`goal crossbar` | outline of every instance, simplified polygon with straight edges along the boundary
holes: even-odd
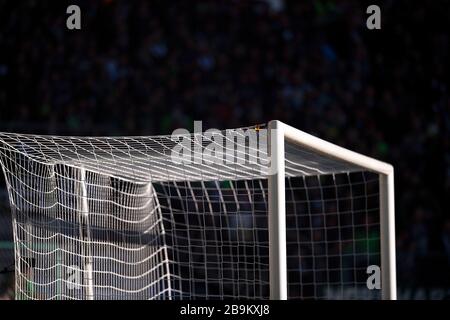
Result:
[[[270,290],[271,299],[282,300],[287,299],[287,272],[286,267],[287,263],[286,244],[286,217],[285,194],[279,190],[285,190],[285,153],[284,146],[286,141],[332,158],[350,163],[380,174],[380,221],[382,298],[388,300],[396,300],[396,267],[395,244],[395,214],[394,191],[394,170],[392,165],[382,162],[336,145],[306,133],[291,126],[277,120],[273,120],[268,123],[271,161],[275,173],[268,177],[269,187],[269,218],[270,268]]]

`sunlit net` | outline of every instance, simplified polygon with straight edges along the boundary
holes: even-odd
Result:
[[[248,145],[244,131],[235,129],[231,146],[234,162],[223,161],[224,154],[214,154],[210,162],[173,163],[172,150],[180,141],[180,136],[132,137],[66,137],[0,134],[0,158],[5,174],[13,218],[16,277],[16,298],[21,299],[213,299],[234,298],[257,299],[269,297],[268,193],[267,180],[269,161],[266,130],[254,130],[258,145]],[[290,299],[326,298],[378,298],[378,294],[366,289],[367,266],[380,263],[379,234],[379,192],[378,175],[353,165],[286,143],[286,183],[288,295]],[[221,146],[231,139],[226,131],[213,134],[187,134],[189,152],[201,159],[209,145]]]

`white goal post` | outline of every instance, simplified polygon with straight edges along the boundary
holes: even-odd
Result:
[[[332,144],[278,121],[272,121],[265,125],[247,128],[188,133],[182,130],[166,136],[118,137],[98,137],[54,136],[0,133],[0,164],[4,173],[13,219],[15,259],[16,295],[18,299],[365,299],[373,298],[396,299],[394,182],[392,166]],[[381,288],[368,288],[368,267],[375,265],[381,270]]]
[[[379,185],[380,189],[380,208],[382,289],[382,298],[392,300],[397,299],[396,275],[395,226],[394,181],[394,171],[392,165],[368,157],[338,146],[313,136],[276,120],[269,122],[269,133],[275,133],[275,137],[269,139],[272,144],[270,148],[272,163],[276,167],[275,174],[269,176],[269,223],[270,261],[271,279],[270,277],[271,299],[287,299],[286,242],[286,217],[285,194],[279,190],[285,190],[285,153],[284,146],[286,140],[310,150],[330,157],[345,161],[378,173],[380,177]]]

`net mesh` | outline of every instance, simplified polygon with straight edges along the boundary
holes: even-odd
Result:
[[[62,137],[13,134],[0,134],[0,157],[5,176],[13,218],[16,278],[16,299],[219,299],[228,298],[263,299],[269,297],[268,197],[267,176],[270,164],[267,148],[267,131],[248,128],[201,134],[147,137]],[[379,188],[378,175],[353,165],[318,154],[290,143],[285,143],[288,295],[290,299],[327,298],[379,298],[379,292],[366,289],[367,266],[380,263],[379,206]],[[190,161],[180,162],[173,157],[173,151],[181,144]]]

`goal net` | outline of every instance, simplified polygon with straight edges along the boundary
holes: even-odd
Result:
[[[298,299],[382,298],[395,298],[395,252],[393,246],[393,205],[390,166],[340,148],[275,121],[264,127],[147,137],[63,137],[0,133],[0,161],[4,172],[13,218],[16,281],[15,286],[17,299]],[[381,266],[382,288],[368,288],[368,266]]]

